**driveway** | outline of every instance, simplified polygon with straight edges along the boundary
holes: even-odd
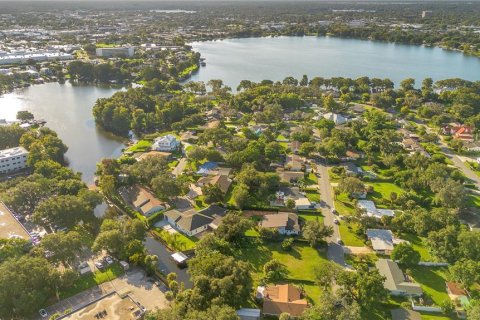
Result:
[[[159,269],[162,270],[166,274],[173,272],[177,274],[177,282],[183,282],[186,288],[192,288],[193,285],[187,273],[186,269],[181,269],[172,261],[171,256],[172,252],[168,251],[164,245],[150,236],[148,236],[145,241],[144,244],[149,254],[154,254],[158,256],[159,260]]]
[[[181,158],[178,163],[176,167],[174,168],[172,173],[177,177],[181,175],[183,172],[187,164],[187,159],[185,158]]]
[[[334,208],[334,204],[332,190],[329,179],[328,171],[328,167],[324,164],[317,162],[317,168],[320,175],[318,179],[318,186],[319,188],[321,201],[324,205],[322,209],[322,213],[324,216],[324,224],[333,228],[333,236],[327,239],[328,243],[328,247],[327,256],[329,260],[333,261],[342,266],[345,266],[344,251],[341,245],[337,244],[337,239],[341,239],[338,225],[334,224],[335,215],[330,211]]]

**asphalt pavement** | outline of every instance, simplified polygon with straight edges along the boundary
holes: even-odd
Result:
[[[154,254],[158,256],[159,260],[159,269],[165,274],[173,272],[177,274],[177,282],[183,282],[186,288],[192,288],[193,285],[187,272],[187,269],[181,269],[175,264],[171,258],[172,252],[168,251],[164,245],[150,236],[147,237],[144,244],[149,254]]]
[[[320,197],[322,205],[322,213],[324,217],[324,225],[333,227],[333,235],[327,239],[328,243],[327,258],[332,261],[333,261],[342,266],[345,266],[345,263],[343,246],[338,244],[337,241],[341,238],[338,225],[333,222],[337,217],[332,213],[332,209],[335,209],[334,205],[332,189],[330,183],[328,171],[328,167],[324,164],[317,162],[317,172],[319,173],[318,184],[320,193]]]

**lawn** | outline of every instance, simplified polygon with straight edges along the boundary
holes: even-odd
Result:
[[[431,298],[436,305],[440,305],[444,300],[449,299],[449,297],[446,290],[445,281],[448,272],[447,268],[435,267],[426,267],[419,266],[410,268],[412,277],[416,280],[415,281],[422,285],[422,288],[425,294]]]
[[[399,234],[398,237],[411,243],[413,248],[420,253],[421,257],[421,261],[433,261],[433,259],[429,252],[425,243],[425,238],[418,237],[417,235],[411,234]]]
[[[480,207],[480,196],[476,195],[469,195],[467,198],[467,206],[469,207],[476,208]]]
[[[345,246],[361,247],[365,246],[364,239],[356,234],[356,231],[358,227],[356,223],[352,222],[348,223],[344,221],[340,221],[339,228],[341,239],[344,243]]]
[[[306,197],[312,202],[320,203],[320,195],[318,191],[316,190],[307,190],[306,193]]]
[[[367,199],[374,201],[377,205],[380,202],[390,201],[390,195],[393,191],[394,192],[398,195],[405,192],[403,189],[394,184],[390,182],[374,182],[370,183],[366,184],[369,185],[373,187],[374,188],[373,192],[369,193],[367,197],[369,198]],[[384,199],[383,201],[381,200]]]
[[[309,211],[299,211],[298,215],[300,219],[302,219],[305,221],[319,220],[319,222],[323,224],[323,220],[324,218],[321,212]]]
[[[65,290],[59,292],[60,299],[64,299],[86,290],[100,284],[105,282],[110,281],[124,274],[124,269],[118,263],[114,263],[103,271],[98,270],[93,273],[89,273],[81,276],[72,286]]]
[[[353,215],[355,212],[355,208],[351,200],[349,200],[347,195],[345,194],[339,194],[334,200],[334,204],[335,208],[340,215],[344,215],[348,216],[349,215]]]
[[[276,259],[286,266],[289,272],[288,277],[289,282],[303,285],[309,298],[314,302],[318,301],[320,290],[314,283],[314,268],[323,262],[327,261],[326,254],[316,249],[311,247],[306,242],[295,242],[291,251],[284,251],[281,247],[281,242],[265,243],[261,240],[257,238],[250,238],[250,245],[237,250],[236,255],[239,259],[247,262],[251,265],[253,278],[256,283],[263,277],[263,267],[265,263],[272,259]]]
[[[172,234],[160,228],[153,228],[153,232],[156,236],[160,238],[172,249],[178,251],[183,251],[193,249],[195,248],[195,243],[198,239],[194,237],[188,237],[184,235],[179,232]]]
[[[138,152],[142,152],[149,151],[152,145],[152,142],[147,140],[140,140],[135,144],[127,148],[126,152],[131,152],[135,153]]]

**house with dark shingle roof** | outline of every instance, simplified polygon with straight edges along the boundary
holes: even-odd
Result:
[[[216,229],[221,222],[221,220],[227,212],[227,209],[214,205],[197,212],[195,209],[191,209],[184,211],[180,211],[175,209],[164,212],[164,218],[172,227],[189,236],[193,236],[201,232],[208,230],[209,228]]]
[[[260,223],[260,227],[265,228],[273,229],[277,230],[279,234],[286,235],[298,235],[300,232],[300,226],[298,220],[298,215],[294,213],[288,212],[278,212],[280,213],[264,215],[263,219]]]

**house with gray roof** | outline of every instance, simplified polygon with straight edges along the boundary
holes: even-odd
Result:
[[[208,229],[209,225],[214,219],[199,213],[194,209],[190,209],[186,211],[181,211],[174,209],[168,211],[164,213],[164,219],[173,227],[183,233],[189,236],[193,236]]]
[[[402,296],[420,296],[424,293],[421,287],[418,283],[411,282],[409,278],[405,275],[399,267],[397,263],[391,260],[387,259],[379,259],[375,264],[380,274],[386,278],[384,282],[384,288],[390,291],[391,295]]]

